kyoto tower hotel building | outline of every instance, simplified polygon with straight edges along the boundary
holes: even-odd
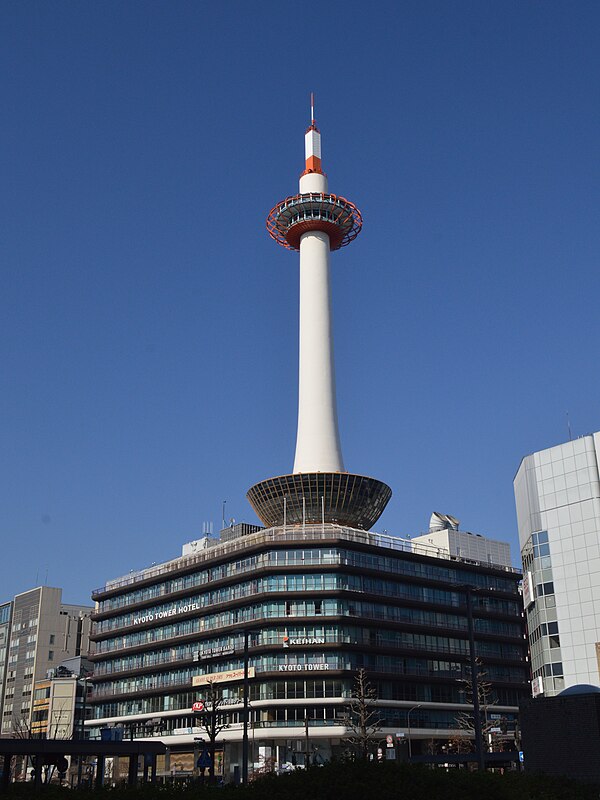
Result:
[[[381,738],[399,733],[410,738],[412,753],[419,753],[425,740],[446,741],[456,733],[457,715],[470,709],[461,681],[470,677],[467,586],[471,590],[476,653],[484,664],[496,712],[513,728],[520,698],[528,694],[528,673],[518,586],[521,575],[505,561],[482,563],[439,548],[370,532],[392,494],[381,480],[345,471],[337,422],[330,297],[330,254],[351,243],[361,231],[362,217],[354,203],[330,192],[321,159],[321,138],[312,113],[305,139],[305,165],[298,192],[277,204],[268,215],[267,228],[273,240],[300,257],[300,341],[298,431],[293,473],[258,481],[247,496],[264,527],[242,524],[184,545],[181,557],[111,581],[92,593],[96,604],[92,638],[95,643],[91,735],[98,735],[100,727],[123,726],[129,737],[160,736],[169,747],[170,757],[163,765],[163,774],[192,774],[202,724],[192,711],[211,680],[223,697],[221,709],[229,726],[218,735],[219,759],[225,777],[271,764],[281,769],[310,760],[318,763],[346,750],[348,704],[358,669],[364,668],[376,692]]]

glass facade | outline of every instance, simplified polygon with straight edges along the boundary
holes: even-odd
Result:
[[[532,575],[532,597],[534,602],[527,610],[532,673],[533,678],[543,678],[542,683],[549,687],[560,689],[564,687],[564,677],[558,625],[555,616],[556,603],[548,531],[534,532],[522,552],[524,570]]]
[[[448,565],[433,560],[429,563],[406,561],[381,554],[354,551],[340,546],[323,548],[305,547],[294,549],[269,549],[259,554],[254,554],[187,574],[158,581],[132,591],[125,591],[97,602],[97,611],[102,613],[125,607],[130,607],[166,595],[174,596],[179,592],[223,579],[279,565],[285,567],[301,564],[308,566],[346,565],[398,575],[403,575],[454,584],[460,584],[497,589],[510,594],[514,588],[514,579],[496,575],[475,574],[460,567],[460,563]],[[481,602],[488,602],[489,598],[481,598]],[[474,603],[480,599],[475,595]]]
[[[466,589],[471,590],[476,653],[483,663],[497,709],[510,720],[515,720],[519,698],[527,695],[529,674],[518,585],[521,575],[514,569],[425,556],[398,545],[399,540],[325,524],[307,542],[301,527],[258,532],[216,547],[200,558],[186,557],[139,575],[138,585],[116,581],[95,592],[96,609],[93,626],[95,671],[92,698],[94,725],[129,724],[132,735],[146,735],[145,720],[152,719],[162,735],[177,738],[198,725],[191,713],[191,704],[202,697],[202,675],[232,675],[221,686],[229,720],[228,741],[241,740],[245,631],[248,635],[250,720],[255,734],[276,744],[304,726],[307,715],[321,731],[321,747],[332,754],[343,737],[342,721],[357,669],[364,668],[377,691],[383,728],[403,728],[409,708],[423,704],[411,717],[412,727],[434,737],[450,737],[458,714],[468,706],[460,686],[470,675]]]

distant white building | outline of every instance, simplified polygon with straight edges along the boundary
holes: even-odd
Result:
[[[524,595],[531,652],[534,694],[554,695],[563,689],[578,684],[600,685],[599,663],[600,635],[600,432],[526,456],[522,461],[514,481],[520,544],[524,573]]]
[[[437,550],[439,555],[446,555],[474,561],[486,564],[492,564],[511,567],[510,545],[505,542],[490,539],[479,534],[459,530],[459,520],[451,516],[434,512],[430,519],[429,533],[412,537],[413,546],[417,549],[425,547]]]

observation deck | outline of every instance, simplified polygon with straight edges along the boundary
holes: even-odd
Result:
[[[322,231],[329,236],[331,252],[347,245],[357,237],[362,227],[362,215],[358,208],[347,199],[334,194],[311,192],[291,196],[280,202],[269,212],[266,224],[269,234],[277,243],[290,250],[300,250],[300,236],[310,231]]]

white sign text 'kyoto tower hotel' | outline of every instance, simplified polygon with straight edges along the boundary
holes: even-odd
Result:
[[[268,527],[322,523],[329,523],[369,530],[379,518],[391,496],[391,489],[380,480],[344,471],[337,417],[330,297],[330,251],[338,250],[354,240],[362,228],[362,217],[355,205],[342,197],[329,193],[327,178],[322,170],[321,153],[321,137],[314,120],[314,106],[311,101],[311,123],[305,135],[306,167],[299,180],[299,194],[287,198],[276,205],[268,215],[267,228],[273,239],[287,249],[300,251],[299,405],[296,451],[293,474],[266,479],[253,486],[247,493],[249,501],[262,522]]]

